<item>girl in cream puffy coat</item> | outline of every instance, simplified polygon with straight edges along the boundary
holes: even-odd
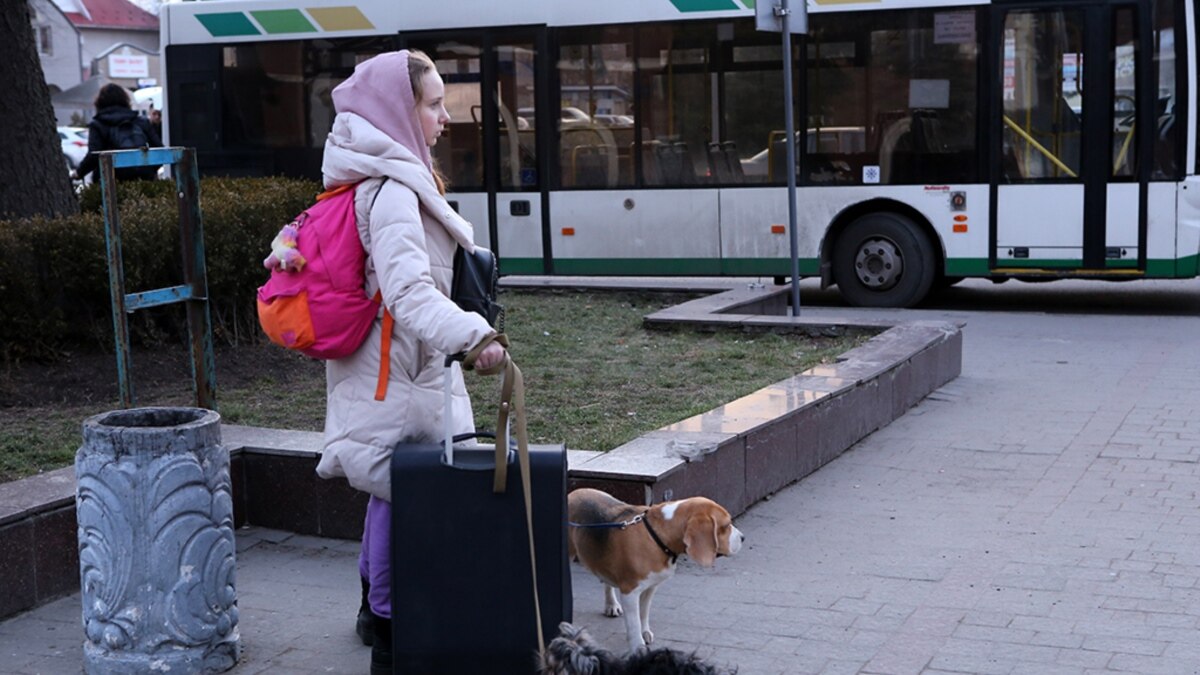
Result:
[[[389,549],[391,448],[401,440],[441,438],[443,409],[443,359],[446,354],[475,351],[475,365],[486,369],[505,358],[494,331],[480,315],[463,311],[449,297],[455,246],[474,251],[471,225],[456,214],[440,193],[429,150],[450,119],[443,105],[444,85],[427,56],[407,50],[379,55],[357,66],[352,76],[332,91],[337,114],[324,151],[323,174],[326,189],[357,183],[355,203],[359,233],[368,254],[364,289],[369,297],[381,291],[383,303],[394,319],[386,397],[375,400],[381,360],[382,320],[377,319],[366,341],[351,357],[327,362],[327,407],[324,451],[316,471],[324,478],[345,477],[351,485],[370,494],[359,570],[370,588],[369,609],[377,618],[390,619]],[[473,431],[473,413],[460,372],[453,380],[453,433]],[[390,664],[380,663],[384,655],[373,653],[371,669],[390,672]]]

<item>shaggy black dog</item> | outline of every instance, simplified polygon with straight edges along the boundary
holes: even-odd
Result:
[[[698,658],[695,654],[686,654],[670,649],[639,650],[623,657],[617,656],[595,643],[585,630],[565,622],[559,625],[560,637],[554,639],[547,647],[541,663],[541,672],[547,675],[731,675],[735,672],[720,670]]]

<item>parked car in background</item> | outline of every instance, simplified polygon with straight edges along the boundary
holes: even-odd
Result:
[[[596,114],[591,118],[596,122],[612,127],[632,127],[634,123],[634,119],[632,115],[607,114]]]
[[[88,128],[82,127],[58,126],[57,130],[60,138],[62,151],[71,170],[75,170],[87,153],[88,147]]]

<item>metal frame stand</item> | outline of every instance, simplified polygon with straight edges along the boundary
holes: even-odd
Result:
[[[134,404],[127,314],[140,309],[181,302],[185,303],[191,358],[191,366],[196,407],[217,410],[215,364],[208,298],[203,230],[199,201],[199,181],[194,149],[173,147],[99,152],[99,160],[107,256],[121,406],[130,409]],[[115,168],[172,165],[180,216],[179,222],[182,248],[183,285],[126,294],[124,278],[121,229],[117,205]]]

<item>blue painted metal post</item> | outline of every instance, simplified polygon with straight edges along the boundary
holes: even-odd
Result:
[[[117,364],[120,406],[124,408],[133,407],[134,395],[131,374],[130,347],[128,325],[126,313],[121,230],[117,206],[115,173],[111,155],[102,152],[99,156],[99,173],[101,181],[102,205],[105,227],[105,236]]]
[[[197,406],[216,410],[216,386],[215,363],[207,289],[204,237],[199,198],[199,180],[194,148],[186,148],[179,162],[174,166],[181,227],[184,282],[191,292],[191,297],[186,300],[192,373]]]
[[[208,299],[203,230],[199,201],[199,181],[194,148],[144,148],[135,150],[100,152],[99,157],[105,231],[121,406],[129,409],[134,403],[127,314],[139,309],[180,302],[185,303],[189,338],[194,395],[197,407],[217,410],[215,363]],[[183,285],[129,294],[125,293],[120,223],[117,201],[115,168],[174,165],[183,260]]]

